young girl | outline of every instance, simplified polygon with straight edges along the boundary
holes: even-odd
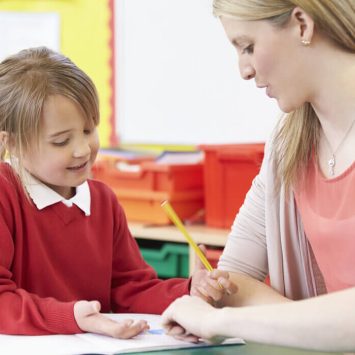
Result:
[[[45,334],[68,334],[86,331],[100,333],[121,338],[129,338],[148,328],[145,321],[133,322],[129,320],[118,323],[108,319],[99,312],[111,312],[160,313],[177,297],[187,293],[208,295],[201,284],[211,282],[206,271],[198,270],[190,280],[180,279],[159,280],[151,267],[145,263],[128,229],[125,215],[114,194],[108,187],[97,181],[88,180],[99,146],[96,127],[99,122],[98,98],[94,85],[88,76],[67,58],[46,48],[35,48],[22,51],[0,63],[0,139],[2,160],[7,155],[11,163],[0,162],[0,333],[36,335]],[[229,292],[234,291],[225,274],[221,281]],[[214,292],[212,296],[217,299],[223,294]]]
[[[265,157],[259,174],[256,178],[236,219],[218,267],[233,272],[232,278],[240,288],[235,296],[225,298],[226,308],[216,309],[195,298],[186,296],[172,304],[164,315],[166,326],[174,334],[190,332],[200,337],[212,338],[217,335],[241,337],[251,341],[325,350],[355,350],[355,97],[355,0],[213,0],[215,15],[219,17],[230,41],[238,52],[240,75],[246,80],[254,79],[257,87],[265,89],[268,96],[277,100],[279,107],[286,113],[266,147]],[[262,282],[268,273],[272,289]]]

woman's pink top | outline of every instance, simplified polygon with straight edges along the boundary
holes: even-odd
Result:
[[[311,245],[318,264],[324,278],[328,292],[335,291],[355,286],[355,162],[344,172],[340,175],[334,178],[326,179],[320,170],[314,159],[310,164],[304,186],[297,188],[295,193],[297,205],[299,209],[303,223],[306,235]]]

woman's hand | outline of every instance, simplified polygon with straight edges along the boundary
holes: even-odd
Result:
[[[74,306],[74,317],[81,331],[102,334],[116,338],[125,339],[131,338],[148,329],[149,329],[147,322],[143,320],[135,321],[128,319],[120,321],[114,321],[100,313],[101,304],[97,301],[77,301]]]
[[[197,296],[203,299],[207,302],[211,303],[220,301],[224,295],[231,295],[236,293],[238,289],[236,285],[229,279],[229,273],[225,271],[215,269],[209,273],[206,269],[198,257],[196,255],[195,260],[195,265],[194,272],[192,276],[191,286],[190,293],[191,296]],[[199,245],[200,248],[205,255],[206,248],[202,245]]]
[[[162,315],[162,324],[167,334],[179,339],[192,342],[198,342],[201,337],[213,343],[220,343],[225,339],[218,336],[217,329],[214,330],[215,318],[220,310],[213,307],[198,297],[184,296],[174,301],[164,312]]]

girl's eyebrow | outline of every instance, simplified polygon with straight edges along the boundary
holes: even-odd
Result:
[[[49,138],[53,138],[66,133],[70,132],[69,128],[68,130],[65,130],[54,133],[49,135]]]

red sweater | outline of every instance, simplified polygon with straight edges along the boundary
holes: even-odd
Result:
[[[81,332],[76,323],[73,313],[73,305],[78,300],[97,300],[101,302],[103,312],[161,313],[174,299],[189,292],[189,280],[179,279],[159,280],[155,272],[143,259],[136,243],[129,231],[124,213],[112,191],[105,185],[97,181],[89,181],[91,200],[91,215],[87,216],[75,205],[69,208],[62,203],[58,203],[39,210],[26,196],[8,164],[0,163],[0,333],[36,335],[45,334],[68,334]]]

